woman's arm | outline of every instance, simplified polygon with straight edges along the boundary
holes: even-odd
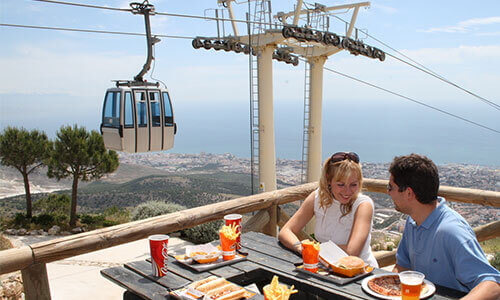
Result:
[[[370,231],[372,219],[373,211],[373,205],[369,202],[362,202],[358,207],[355,213],[353,225],[347,245],[339,245],[344,251],[350,255],[356,256],[360,255]]]
[[[302,246],[296,242],[300,242],[297,235],[305,226],[311,219],[314,214],[314,202],[316,191],[313,191],[305,200],[297,211],[288,221],[281,229],[278,235],[279,240],[284,246],[297,252],[302,254]]]

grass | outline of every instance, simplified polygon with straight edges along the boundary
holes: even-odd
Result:
[[[500,252],[500,237],[496,237],[498,238],[491,239],[486,241],[480,242],[480,244],[482,248],[485,253],[491,253]]]

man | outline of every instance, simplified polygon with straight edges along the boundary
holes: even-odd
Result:
[[[463,299],[500,299],[500,272],[490,265],[479,244],[472,229],[462,217],[446,205],[444,198],[438,197],[439,181],[437,166],[427,157],[414,154],[405,156],[395,157],[390,167],[390,178],[387,190],[394,203],[396,210],[408,215],[403,235],[397,251],[394,272],[401,272],[405,270],[414,270],[424,273],[427,279],[436,284],[469,293]]]

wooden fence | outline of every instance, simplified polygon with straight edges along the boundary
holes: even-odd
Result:
[[[0,274],[21,270],[24,284],[26,299],[50,299],[49,283],[46,268],[47,263],[99,250],[145,238],[153,234],[170,233],[222,218],[225,214],[236,213],[241,214],[260,211],[243,226],[244,230],[255,230],[274,235],[276,226],[284,224],[288,216],[278,209],[280,205],[303,199],[318,186],[316,182],[240,198],[189,209],[169,214],[110,227],[60,238],[23,247],[0,251]],[[439,191],[439,195],[443,196],[449,201],[471,203],[496,207],[500,207],[500,192],[442,186]],[[482,241],[500,236],[500,220],[475,229],[478,239]],[[371,192],[386,193],[387,180],[365,179],[363,185],[364,190]],[[393,264],[395,260],[394,251],[377,257],[378,262],[382,266]],[[269,211],[278,213],[270,216]]]

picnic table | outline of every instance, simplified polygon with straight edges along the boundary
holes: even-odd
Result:
[[[302,258],[279,243],[276,238],[257,232],[243,233],[241,237],[242,251],[249,253],[246,260],[209,270],[200,272],[177,262],[173,256],[176,251],[169,251],[168,273],[163,277],[159,278],[152,275],[152,268],[149,260],[136,261],[119,266],[101,270],[103,276],[127,290],[124,294],[124,299],[173,299],[168,292],[184,287],[191,282],[195,281],[214,275],[225,278],[229,281],[242,286],[255,284],[262,293],[262,286],[270,283],[274,275],[279,276],[279,282],[294,286],[300,292],[291,296],[290,300],[301,299],[314,299],[318,296],[325,299],[377,299],[363,290],[361,286],[362,279],[343,284],[332,282],[310,275],[305,272],[298,272],[296,266],[302,263]],[[436,285],[436,292],[428,300],[459,299],[464,293]],[[372,274],[388,273],[388,271],[375,268]],[[264,299],[263,295],[256,295],[253,299]]]

